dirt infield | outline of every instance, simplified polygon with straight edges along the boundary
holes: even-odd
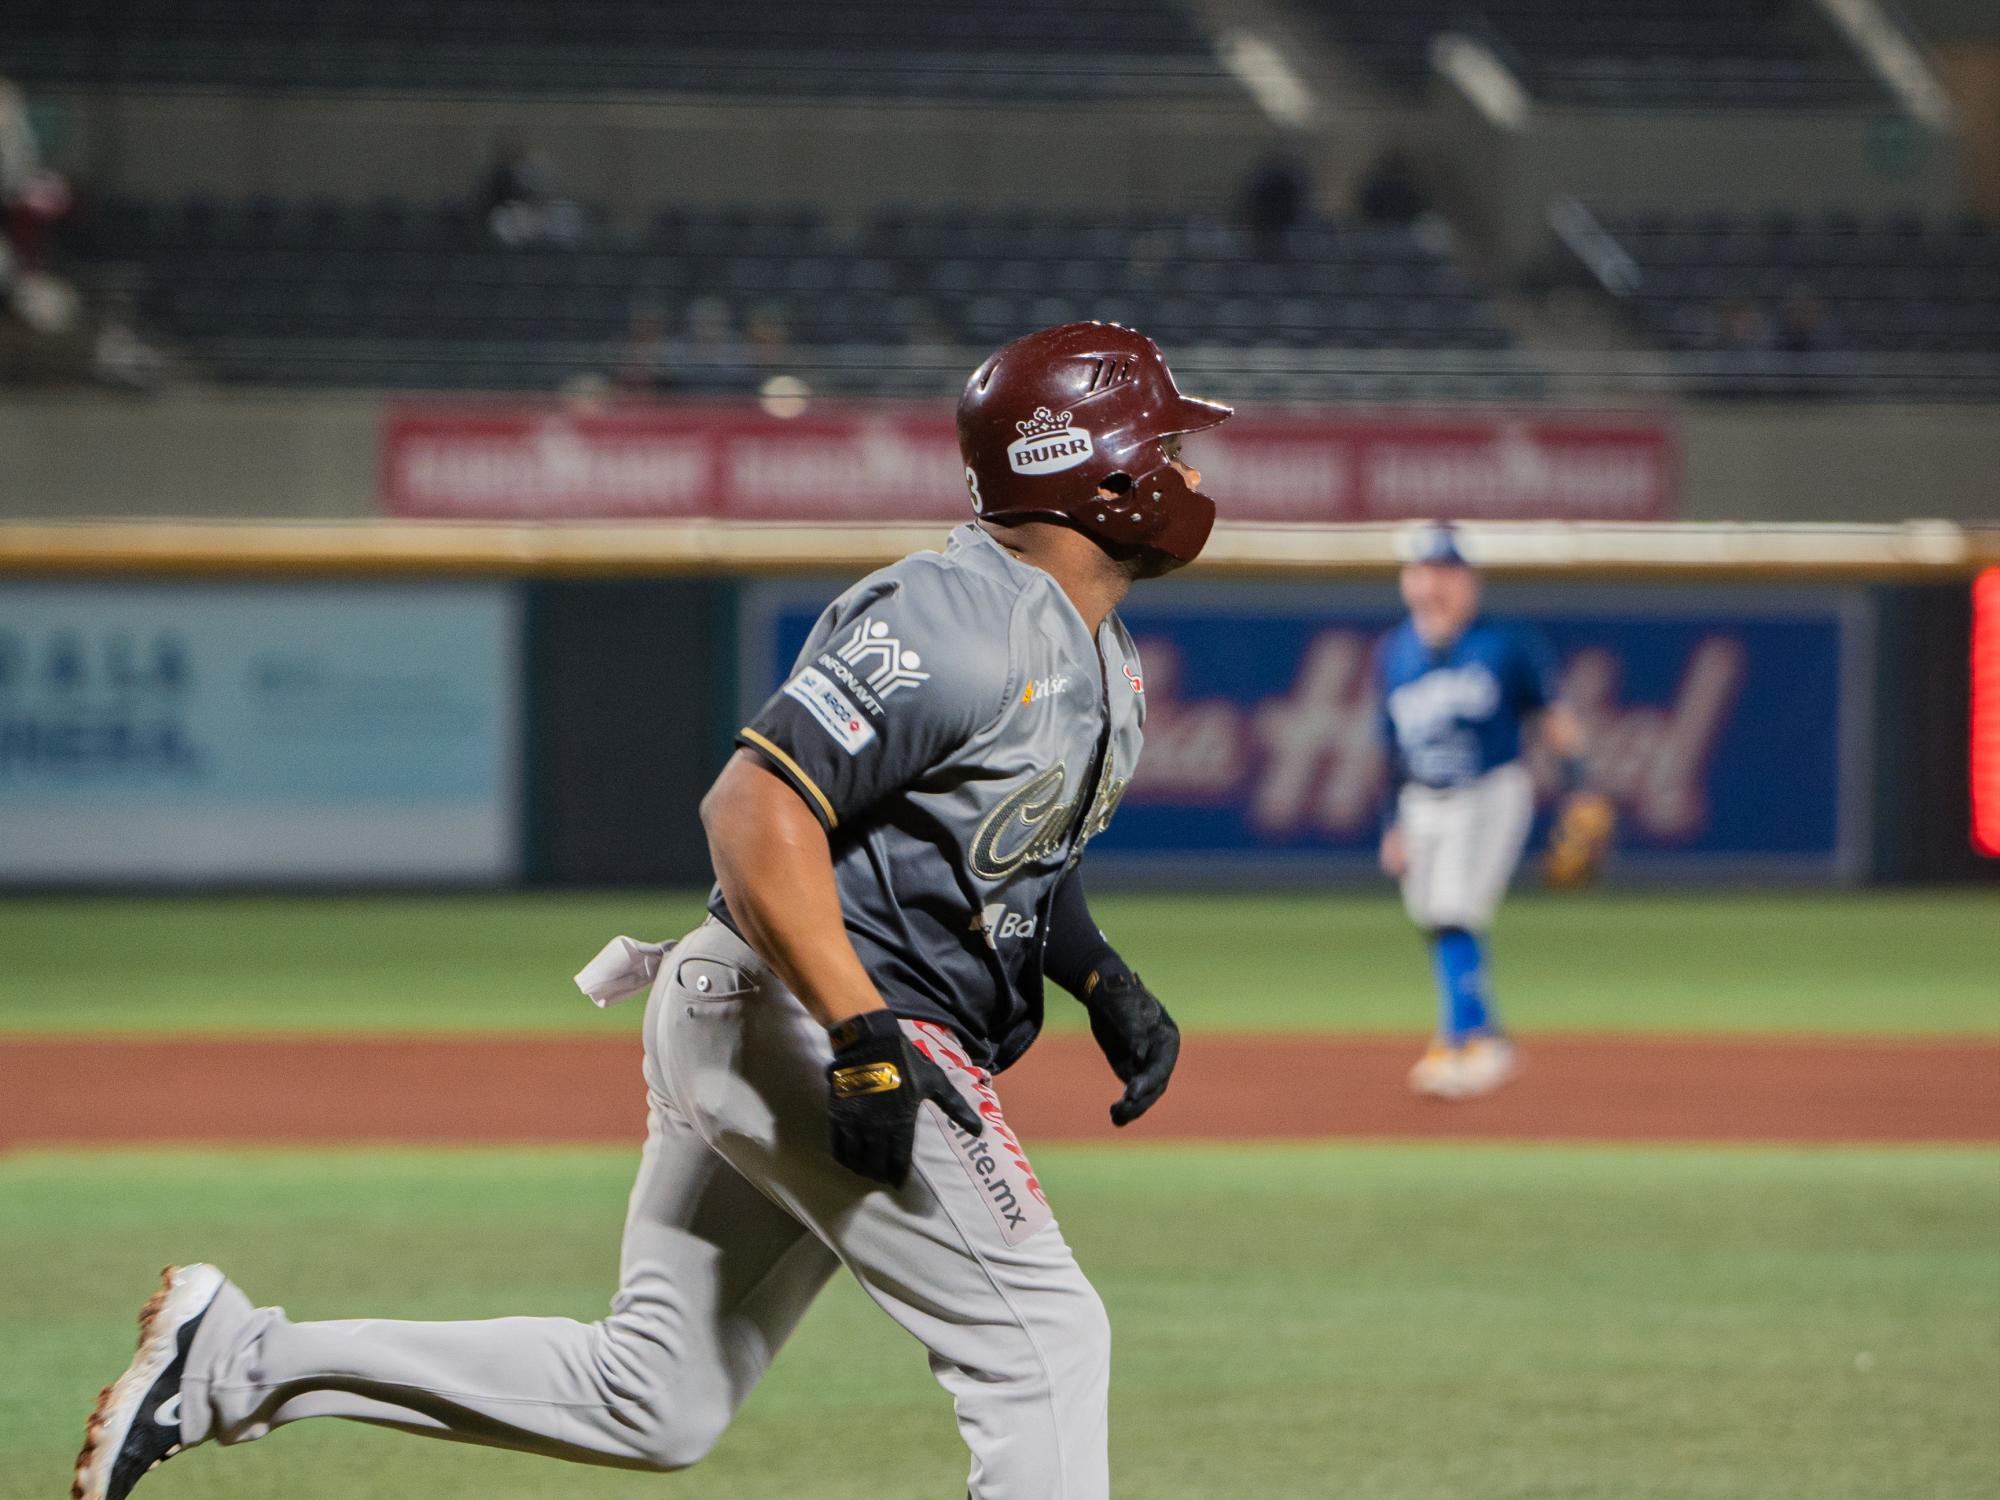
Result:
[[[1203,1034],[1190,1038],[1170,1094],[1130,1132],[1114,1132],[1104,1113],[1118,1089],[1087,1037],[1049,1036],[999,1084],[1010,1120],[1028,1141],[1371,1138],[1842,1143],[1875,1142],[2000,1142],[2000,1043],[1969,1041],[1540,1037],[1527,1044],[1525,1074],[1500,1096],[1456,1106],[1413,1099],[1402,1084],[1414,1047],[1407,1038]],[[136,1143],[288,1144],[625,1142],[643,1134],[643,1094],[635,1038],[435,1036],[0,1039],[0,1146]]]

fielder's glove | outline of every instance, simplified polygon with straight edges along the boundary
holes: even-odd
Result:
[[[857,1015],[828,1029],[835,1053],[827,1066],[832,1153],[842,1165],[867,1178],[899,1189],[907,1179],[911,1163],[917,1118],[922,1101],[929,1099],[970,1135],[983,1134],[983,1122],[940,1067],[909,1045],[895,1017],[885,1008]]]
[[[1613,804],[1603,793],[1585,790],[1572,793],[1562,804],[1551,832],[1543,869],[1545,884],[1558,889],[1574,889],[1593,883],[1601,872],[1616,831],[1617,818]]]
[[[1094,1038],[1119,1079],[1127,1085],[1123,1096],[1110,1107],[1112,1123],[1121,1127],[1142,1116],[1165,1091],[1178,1058],[1181,1036],[1172,1018],[1134,972],[1121,969],[1093,974],[1084,999]]]

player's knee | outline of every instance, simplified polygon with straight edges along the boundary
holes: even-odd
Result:
[[[1065,1337],[1059,1352],[1053,1355],[1052,1377],[1057,1387],[1056,1396],[1065,1401],[1101,1399],[1109,1387],[1112,1335],[1108,1314],[1094,1289],[1084,1285],[1074,1296],[1074,1306],[1066,1310]]]
[[[1108,1387],[1112,1352],[1112,1330],[1108,1314],[1101,1300],[1093,1291],[1090,1297],[1083,1345],[1093,1377],[1098,1383]]]
[[[1433,936],[1442,936],[1448,933],[1460,932],[1478,936],[1490,925],[1490,913],[1475,906],[1460,903],[1439,905],[1430,911],[1427,925]]]
[[[647,1468],[660,1472],[672,1472],[690,1468],[708,1456],[727,1428],[733,1414],[726,1403],[699,1399],[676,1400],[672,1410],[661,1412],[645,1423],[637,1434],[640,1455]]]

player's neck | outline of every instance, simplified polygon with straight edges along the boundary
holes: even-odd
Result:
[[[1050,574],[1074,606],[1093,636],[1129,591],[1133,578],[1131,571],[1079,530],[1052,522],[1029,521],[1006,527],[984,525],[988,535],[1011,555]]]
[[[1469,614],[1461,616],[1435,617],[1412,617],[1412,626],[1421,642],[1428,650],[1439,651],[1449,649],[1467,632],[1476,616]]]

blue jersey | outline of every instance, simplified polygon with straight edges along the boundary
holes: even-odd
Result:
[[[1381,640],[1375,654],[1375,684],[1381,711],[1381,733],[1394,758],[1397,778],[1436,788],[1459,786],[1520,757],[1522,720],[1552,703],[1555,696],[1555,660],[1546,639],[1526,627],[1481,619],[1475,619],[1456,640],[1436,651],[1424,644],[1408,618]]]

